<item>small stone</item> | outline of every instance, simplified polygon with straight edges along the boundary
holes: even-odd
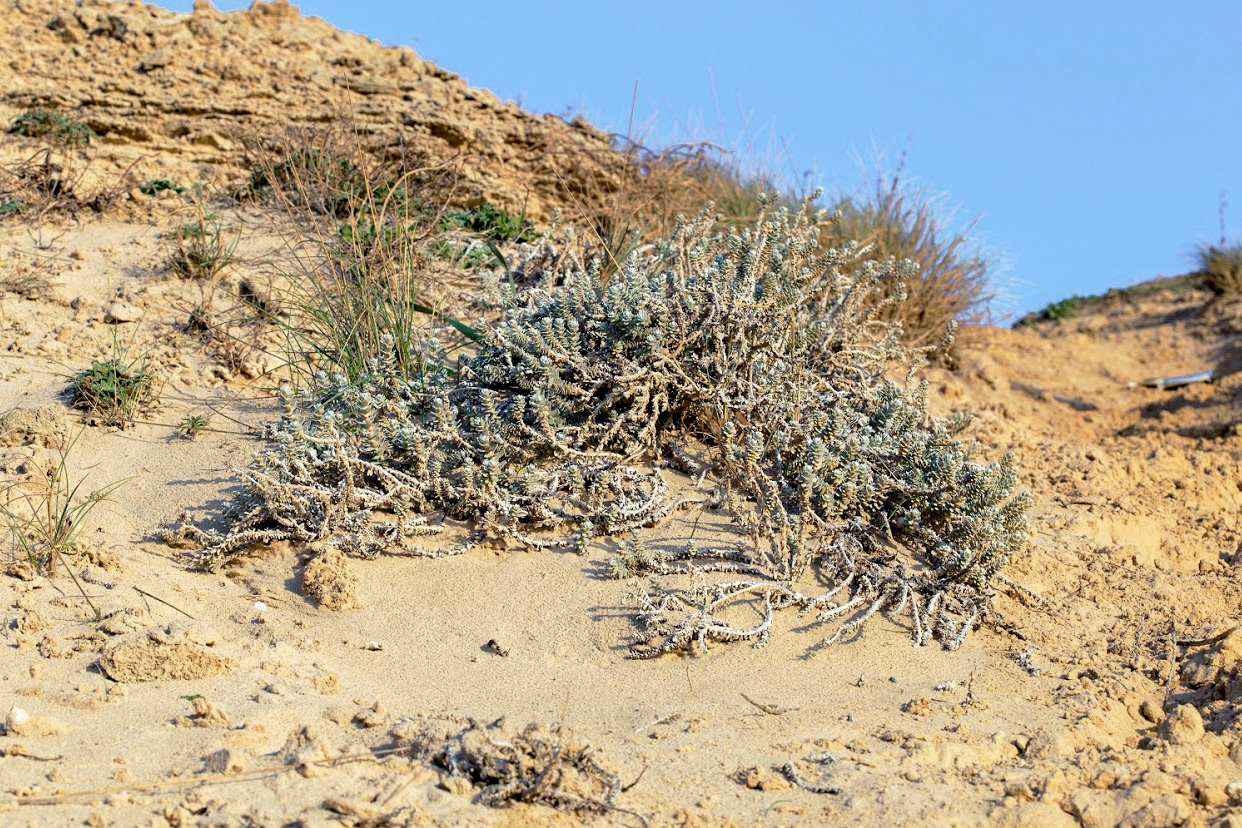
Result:
[[[31,718],[30,714],[22,708],[13,706],[8,713],[5,723],[6,733],[14,733],[16,729],[30,720]]]
[[[1161,705],[1152,699],[1146,699],[1141,704],[1139,710],[1140,714],[1147,720],[1158,725],[1164,717]]]
[[[18,619],[16,623],[16,629],[19,633],[28,634],[39,632],[49,627],[50,623],[46,617],[38,609],[31,609],[25,611]]]
[[[1060,730],[1048,728],[1041,728],[1031,736],[1023,755],[1029,759],[1036,760],[1049,759],[1071,755],[1074,749],[1073,745],[1067,734]]]
[[[1226,786],[1208,779],[1201,778],[1193,781],[1193,787],[1196,801],[1203,806],[1211,808],[1218,808],[1228,803],[1230,798],[1226,791]]]
[[[130,304],[118,301],[113,303],[105,310],[104,321],[109,324],[115,324],[135,322],[139,321],[143,315],[142,310]]]
[[[167,54],[163,49],[158,49],[145,56],[137,67],[139,72],[143,73],[147,73],[159,68],[167,67],[169,60]]]
[[[771,791],[785,790],[791,787],[791,783],[783,776],[774,772],[759,767],[741,768],[735,774],[735,778],[749,788],[754,790]]]
[[[386,710],[378,701],[370,706],[358,711],[353,717],[353,721],[360,726],[367,729],[379,727],[385,725],[390,720]]]
[[[931,707],[928,699],[920,697],[909,701],[902,706],[903,712],[915,716],[927,716],[931,711]]]
[[[217,774],[234,775],[244,772],[247,768],[247,757],[236,749],[221,749],[204,757],[204,770],[209,773]]]

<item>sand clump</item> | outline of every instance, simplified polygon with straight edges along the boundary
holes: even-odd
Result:
[[[175,635],[164,629],[151,629],[118,637],[106,644],[99,658],[99,666],[109,678],[118,682],[141,682],[200,679],[230,672],[238,666],[236,660],[193,642],[188,634]]]
[[[66,448],[68,443],[69,419],[63,405],[50,404],[24,408],[16,408],[0,417],[0,446],[13,447],[30,445],[47,449],[60,450]]]
[[[333,610],[344,610],[358,607],[358,579],[344,554],[334,547],[322,546],[305,568],[302,579],[302,588],[304,593],[315,600],[323,608]]]
[[[62,722],[50,717],[31,714],[22,708],[13,705],[8,712],[4,721],[4,732],[5,736],[22,737],[42,737],[59,735],[65,732],[66,728]]]

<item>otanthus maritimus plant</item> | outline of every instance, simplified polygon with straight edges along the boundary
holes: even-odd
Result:
[[[928,414],[925,387],[910,380],[921,355],[907,348],[887,306],[905,297],[895,283],[910,275],[910,265],[865,260],[855,244],[819,253],[816,227],[825,219],[808,205],[796,213],[776,209],[742,232],[716,234],[711,212],[682,222],[668,241],[632,251],[609,280],[571,256],[556,259],[563,271],[522,292],[509,283],[506,313],[473,357],[406,381],[382,359],[356,379],[322,375],[310,397],[286,396],[285,415],[268,433],[273,443],[243,471],[244,487],[228,532],[205,531],[186,520],[167,537],[196,546],[201,566],[218,568],[262,540],[324,541],[366,558],[397,548],[430,555],[411,538],[437,531],[432,516],[472,522],[476,537],[584,549],[595,537],[626,536],[612,572],[632,580],[641,630],[631,655],[648,657],[718,641],[766,642],[776,610],[792,607],[835,625],[824,643],[839,641],[879,613],[907,616],[918,644],[934,638],[954,649],[989,610],[993,583],[1007,559],[1024,546],[1027,494],[1015,492],[1016,478],[1007,458],[991,466],[972,461],[972,448],[956,438],[967,422]],[[680,508],[726,508],[735,538],[728,547],[647,548],[632,532],[670,518]],[[715,494],[677,499],[661,467],[665,462],[713,479]],[[748,608],[759,610],[753,624],[733,621]]]

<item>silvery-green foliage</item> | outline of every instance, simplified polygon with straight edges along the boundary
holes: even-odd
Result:
[[[879,613],[907,615],[917,643],[936,637],[952,649],[989,609],[991,585],[1002,565],[1025,543],[1027,494],[1014,494],[1016,478],[1007,458],[990,466],[971,460],[971,447],[955,438],[966,422],[933,418],[926,409],[926,387],[909,381],[919,357],[902,346],[900,329],[882,319],[881,283],[907,277],[909,265],[868,263],[842,271],[860,256],[854,247],[817,254],[814,213],[775,211],[741,234],[714,235],[708,212],[682,222],[670,240],[635,252],[606,283],[590,262],[544,244],[492,285],[508,306],[480,349],[451,376],[442,372],[404,383],[383,363],[356,381],[322,375],[312,397],[288,401],[283,419],[270,428],[271,443],[243,473],[245,488],[229,531],[213,534],[185,521],[172,536],[198,546],[201,565],[218,568],[259,540],[329,541],[364,557],[397,548],[428,555],[409,538],[437,531],[439,517],[470,521],[478,537],[510,538],[530,546],[588,546],[594,537],[626,533],[611,571],[635,583],[642,631],[632,654],[649,656],[718,640],[766,641],[775,610],[791,606],[837,625],[831,643]],[[654,548],[632,533],[704,498],[675,499],[661,466],[710,474],[738,535],[727,548]],[[672,577],[689,575],[694,584],[686,590],[660,585]],[[819,594],[805,592],[812,571],[827,584]],[[739,625],[729,619],[758,607],[758,621]]]

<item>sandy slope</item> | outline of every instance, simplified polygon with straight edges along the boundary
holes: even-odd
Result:
[[[104,620],[99,624],[68,577],[0,577],[0,716],[15,706],[31,715],[0,735],[0,821],[7,825],[435,825],[577,824],[581,818],[533,805],[495,811],[477,803],[477,791],[393,752],[411,717],[450,713],[522,728],[529,722],[565,725],[632,786],[597,824],[712,825],[876,824],[1136,826],[1242,824],[1242,633],[1201,645],[1239,623],[1240,389],[1236,377],[1168,393],[1132,385],[1143,377],[1238,365],[1238,309],[1198,293],[1158,294],[1078,320],[1018,330],[972,329],[963,335],[959,366],[930,372],[934,408],[977,412],[971,432],[987,460],[1012,451],[1024,485],[1035,495],[1030,549],[1006,571],[1039,599],[997,598],[998,623],[978,631],[959,652],[911,647],[907,629],[880,620],[855,640],[820,650],[823,630],[784,616],[766,649],[718,645],[705,655],[638,662],[624,659],[630,629],[623,584],[604,578],[609,545],[597,544],[585,555],[481,549],[437,562],[394,557],[352,563],[359,607],[332,613],[301,594],[306,553],[277,544],[216,575],[198,573],[152,533],[185,510],[218,511],[273,405],[256,364],[225,366],[184,323],[201,290],[165,272],[166,232],[187,219],[188,201],[173,197],[125,201],[107,215],[0,224],[0,268],[46,275],[53,287],[35,299],[0,294],[0,408],[64,412],[65,376],[110,351],[114,332],[157,367],[163,380],[159,405],[123,432],[68,419],[71,471],[91,488],[125,480],[81,529],[91,552],[74,563]],[[262,277],[279,240],[261,214],[224,210],[225,227],[243,238],[228,281]],[[22,480],[55,450],[57,428],[9,419],[0,461],[6,480]],[[826,773],[840,793],[818,795],[792,787],[773,768],[792,760],[811,779]],[[193,440],[178,438],[175,425],[189,412],[212,412],[212,428]],[[685,521],[651,530],[665,537],[686,536]],[[826,751],[836,759],[824,769],[805,759]]]

